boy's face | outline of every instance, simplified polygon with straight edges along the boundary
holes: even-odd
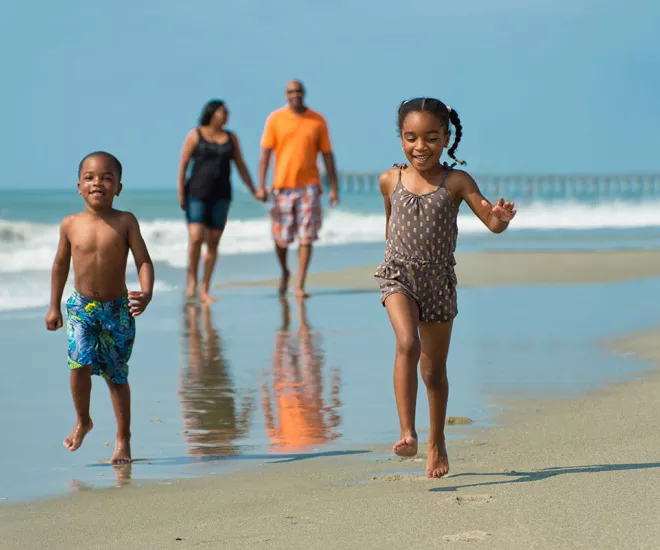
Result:
[[[116,166],[112,160],[102,155],[97,155],[86,159],[83,163],[78,184],[79,193],[89,205],[97,208],[112,206],[114,198],[120,194],[122,187]]]

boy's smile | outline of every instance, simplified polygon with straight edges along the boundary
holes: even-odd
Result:
[[[80,179],[78,186],[80,195],[84,198],[87,203],[96,207],[111,206],[115,196],[118,196],[122,188],[116,168],[112,160],[104,156],[99,155],[90,157],[84,161],[81,171]]]

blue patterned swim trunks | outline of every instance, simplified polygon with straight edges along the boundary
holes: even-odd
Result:
[[[90,299],[75,291],[66,302],[68,341],[68,362],[71,370],[92,365],[92,374],[99,375],[116,384],[123,384],[127,382],[128,372],[128,361],[131,355],[135,337],[135,320],[130,313],[128,296],[126,295],[111,301],[101,302]]]

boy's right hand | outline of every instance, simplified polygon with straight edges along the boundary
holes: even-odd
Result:
[[[46,316],[46,326],[48,331],[53,331],[57,330],[63,326],[63,320],[61,312],[59,309],[50,309]]]

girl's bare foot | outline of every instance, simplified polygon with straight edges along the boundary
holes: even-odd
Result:
[[[448,458],[446,448],[445,442],[443,439],[440,443],[436,443],[429,441],[428,448],[428,455],[426,471],[426,475],[428,479],[440,478],[447,474],[449,470]]]
[[[119,438],[119,436],[116,440],[115,450],[111,459],[111,464],[129,464],[132,462],[130,444],[130,438]]]
[[[393,448],[393,452],[399,456],[404,457],[412,457],[417,454],[418,446],[417,438],[416,434],[409,434],[403,436],[399,441],[394,444]]]
[[[289,279],[290,275],[290,271],[289,270],[285,270],[282,274],[280,282],[279,291],[279,296],[283,296],[287,293],[288,289]]]
[[[93,423],[91,419],[87,422],[78,421],[70,435],[63,441],[63,445],[69,450],[73,452],[80,448],[86,435],[93,429]]]

